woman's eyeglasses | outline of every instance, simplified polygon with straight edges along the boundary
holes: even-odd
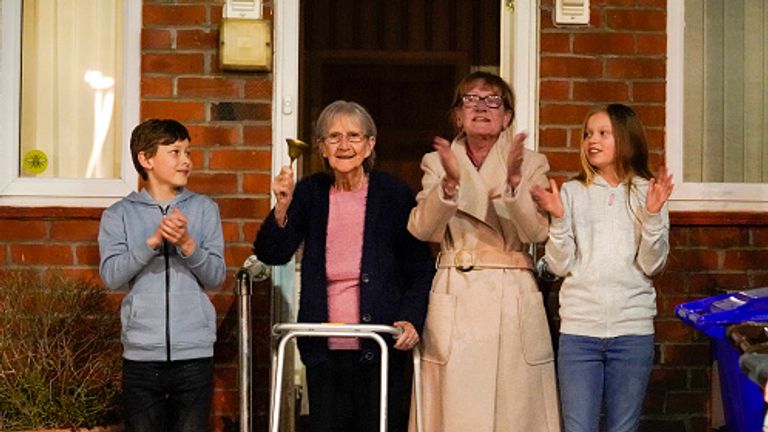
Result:
[[[498,108],[502,106],[504,102],[502,96],[498,95],[493,95],[481,96],[473,94],[466,94],[461,97],[463,107],[471,108],[475,108],[481,101],[486,107],[494,109]]]
[[[336,145],[341,143],[344,138],[348,143],[353,144],[359,144],[364,140],[368,138],[368,136],[362,133],[352,132],[346,134],[335,132],[323,137],[326,144]]]

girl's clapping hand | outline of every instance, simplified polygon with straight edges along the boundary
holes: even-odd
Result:
[[[531,190],[531,195],[534,201],[541,209],[546,211],[555,217],[560,218],[564,216],[564,207],[561,200],[557,183],[554,179],[549,179],[550,189],[546,189],[538,185],[534,185]]]

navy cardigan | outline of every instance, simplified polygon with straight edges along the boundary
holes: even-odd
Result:
[[[416,239],[407,231],[407,223],[411,209],[415,206],[415,200],[407,185],[396,177],[382,172],[375,171],[370,173],[366,206],[360,281],[360,317],[362,323],[391,325],[396,321],[410,321],[421,334],[426,314],[429,292],[435,271],[433,258],[427,244]],[[301,179],[297,185],[287,213],[287,225],[282,228],[277,225],[273,210],[263,223],[257,235],[253,249],[257,257],[266,264],[281,265],[288,262],[303,242],[304,246],[301,264],[301,289],[298,322],[319,323],[328,321],[327,303],[326,242],[330,188],[333,182],[331,176],[325,173],[318,173]],[[323,338],[299,338],[298,343],[303,362],[308,366],[313,366],[326,359],[328,354],[327,341]],[[378,357],[378,346],[372,341],[366,338],[362,341],[361,360],[372,361]]]

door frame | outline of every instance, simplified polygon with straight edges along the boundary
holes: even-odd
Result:
[[[300,0],[281,0],[274,2],[273,67],[272,121],[272,160],[271,179],[280,173],[281,167],[291,163],[285,138],[297,138],[299,123],[299,64]],[[274,266],[272,274],[272,282],[274,289],[272,312],[274,322],[295,322],[297,314],[297,278],[294,257],[286,265]],[[270,194],[270,208],[275,205],[275,195]],[[274,307],[283,302],[285,307]]]
[[[515,130],[527,130],[529,137],[525,145],[531,149],[538,149],[538,68],[539,0],[500,0],[501,13],[500,42],[500,74],[515,88],[517,99]],[[299,64],[300,0],[282,0],[274,2],[274,56],[272,114],[272,177],[277,176],[282,166],[290,163],[285,137],[297,137],[299,128]],[[275,268],[273,282],[287,298],[295,298],[295,266],[293,261],[288,265]],[[291,310],[289,316],[278,319],[295,319],[296,310]],[[274,206],[274,195],[270,200]]]
[[[538,47],[539,37],[539,0],[500,0],[501,4],[500,51],[500,75],[511,84],[517,97],[514,130],[519,131],[525,130],[529,133],[525,146],[532,150],[538,149],[538,109],[539,77],[538,73],[539,63]]]
[[[512,84],[517,96],[516,119],[516,130],[528,130],[529,136],[526,145],[532,149],[538,148],[538,60],[539,0],[500,0],[501,13],[500,50],[500,75]],[[274,3],[274,55],[272,115],[273,135],[272,174],[277,175],[281,167],[289,162],[285,137],[296,137],[298,132],[299,62],[300,0],[281,0]]]
[[[530,134],[525,145],[532,150],[538,148],[538,58],[539,0],[499,0],[501,9],[500,38],[500,75],[511,83],[516,92],[517,100],[515,130],[526,130]],[[272,125],[272,178],[278,174],[282,166],[290,164],[285,138],[297,138],[299,133],[299,64],[300,0],[281,0],[273,2],[274,7]],[[295,322],[297,317],[299,281],[295,257],[288,264],[274,267],[272,274],[272,322]],[[286,377],[295,376],[293,372],[286,371]],[[271,207],[275,202],[275,196],[271,195]]]

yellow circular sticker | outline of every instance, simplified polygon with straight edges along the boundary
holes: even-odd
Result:
[[[24,154],[22,162],[24,170],[30,173],[35,175],[43,173],[46,169],[48,165],[48,157],[43,151],[39,150],[32,150]]]

